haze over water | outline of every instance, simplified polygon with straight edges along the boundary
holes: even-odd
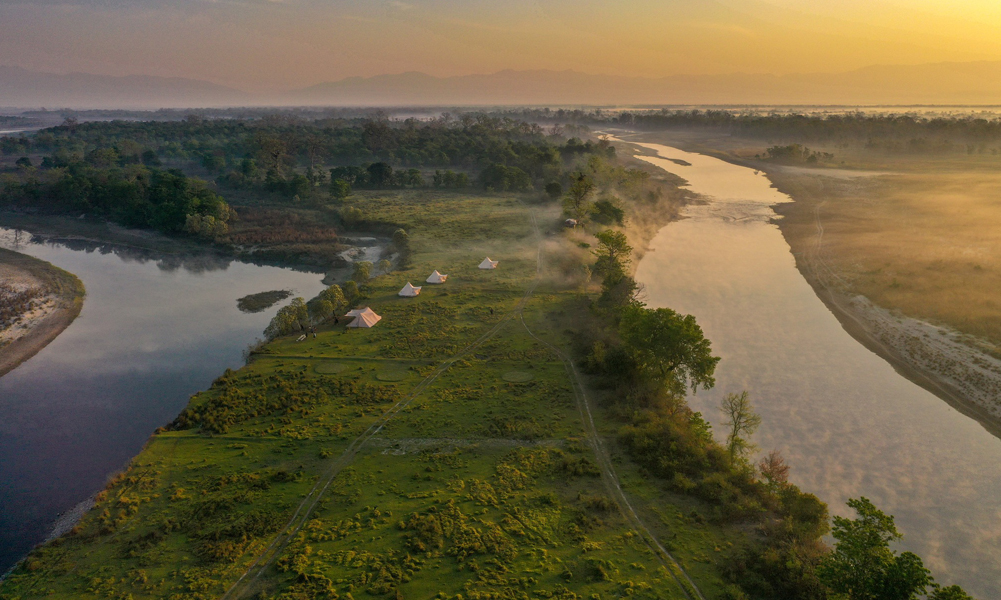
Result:
[[[0,531],[0,574],[49,533],[57,516],[102,489],[108,477],[125,466],[156,428],[170,423],[185,406],[190,395],[205,388],[226,369],[242,366],[242,351],[260,335],[278,307],[256,314],[239,313],[235,301],[246,294],[288,288],[309,299],[322,289],[321,275],[223,260],[215,257],[138,256],[126,249],[70,247],[60,244],[15,244],[12,230],[0,228],[0,245],[46,260],[79,276],[88,290],[80,316],[42,351],[0,379]]]
[[[691,190],[707,196],[708,204],[688,206],[684,220],[669,224],[658,233],[638,267],[637,280],[645,285],[648,305],[694,314],[720,357],[716,388],[689,398],[691,405],[720,427],[719,399],[725,393],[747,390],[764,422],[752,440],[765,451],[779,448],[791,466],[791,481],[829,503],[832,514],[851,515],[844,503],[848,498],[865,496],[896,519],[897,527],[905,536],[900,548],[917,552],[942,585],[958,583],[977,598],[1001,598],[1001,441],[940,399],[897,374],[889,364],[851,338],[797,270],[788,244],[771,220],[777,217],[769,206],[792,199],[774,189],[765,176],[721,160],[656,144],[637,144],[660,155],[641,159],[687,179]],[[692,164],[683,167],[665,158],[681,159]]]

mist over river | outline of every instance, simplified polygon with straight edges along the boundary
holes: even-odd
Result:
[[[124,467],[158,426],[166,425],[184,408],[190,395],[205,388],[227,368],[241,367],[243,350],[259,336],[278,307],[254,315],[239,312],[236,300],[245,295],[268,290],[289,289],[308,299],[322,290],[321,275],[231,261],[211,254],[190,256],[159,255],[126,247],[101,245],[79,240],[49,242],[0,227],[0,246],[43,259],[78,276],[88,290],[80,316],[46,348],[0,379],[0,574],[46,537],[58,516],[101,490],[109,476]]]
[[[716,388],[689,398],[692,408],[703,412],[720,430],[719,400],[724,393],[747,390],[764,422],[752,440],[765,452],[778,448],[792,467],[790,480],[829,503],[833,514],[851,515],[844,503],[848,498],[865,496],[894,517],[904,539],[899,549],[917,552],[942,585],[957,583],[979,599],[1001,598],[1001,441],[941,400],[898,374],[889,364],[848,335],[797,270],[790,248],[772,220],[777,216],[769,206],[792,200],[773,188],[765,175],[707,156],[655,144],[637,144],[657,155],[637,157],[687,180],[691,190],[706,196],[706,203],[686,207],[683,220],[669,224],[658,233],[638,267],[637,280],[645,285],[647,305],[694,314],[720,357]],[[691,163],[687,167],[668,158]]]

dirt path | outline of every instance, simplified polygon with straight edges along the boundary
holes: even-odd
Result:
[[[26,315],[24,324],[17,326],[19,330],[15,332],[6,332],[15,338],[6,343],[0,338],[0,357],[0,377],[9,372],[39,352],[72,323],[81,311],[85,292],[82,282],[75,276],[46,262],[23,254],[0,248],[0,280],[42,288],[47,292],[43,305],[31,315]]]
[[[246,596],[254,590],[255,585],[305,524],[338,474],[351,463],[365,445],[373,441],[379,441],[376,437],[386,425],[454,364],[489,340],[511,320],[517,317],[531,337],[551,350],[563,363],[571,380],[571,384],[587,434],[602,473],[602,479],[623,514],[690,600],[705,600],[695,583],[639,517],[623,491],[611,461],[595,426],[589,401],[581,379],[572,361],[558,349],[535,335],[524,320],[524,308],[542,280],[543,265],[542,252],[543,241],[534,212],[531,220],[538,240],[537,253],[537,275],[515,308],[504,315],[498,323],[458,353],[445,361],[406,396],[388,410],[362,434],[354,440],[342,454],[332,460],[328,469],[307,494],[285,526],[224,594],[222,600],[235,600]]]
[[[619,507],[620,511],[640,536],[690,600],[705,600],[699,588],[676,560],[640,518],[622,488],[609,454],[595,425],[591,404],[584,383],[572,359],[559,349],[535,334],[525,321],[523,312],[519,311],[518,317],[522,325],[532,338],[550,350],[563,364],[571,381],[571,385],[581,418],[587,432],[588,439],[597,460],[605,487]],[[542,241],[537,222],[533,213],[533,224],[539,240],[538,268],[537,281],[542,278]]]

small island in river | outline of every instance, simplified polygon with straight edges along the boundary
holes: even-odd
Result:
[[[292,291],[288,290],[275,290],[252,294],[239,298],[237,302],[238,309],[242,312],[247,313],[257,313],[262,312],[273,306],[279,302],[292,296]]]

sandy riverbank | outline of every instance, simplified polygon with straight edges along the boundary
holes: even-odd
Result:
[[[73,322],[82,309],[85,292],[83,284],[76,276],[46,262],[15,252],[0,248],[0,280],[19,288],[38,288],[45,291],[31,310],[21,315],[20,321],[0,332],[0,376],[4,375],[37,353],[54,339]]]
[[[859,291],[862,282],[859,247],[845,242],[846,236],[882,236],[890,243],[892,231],[845,232],[844,223],[864,218],[857,208],[844,206],[835,215],[831,209],[834,201],[847,197],[867,199],[867,187],[879,177],[892,174],[882,170],[867,172],[847,169],[798,168],[772,164],[752,158],[766,143],[730,138],[712,138],[690,134],[644,133],[624,139],[668,144],[689,151],[703,153],[759,171],[768,176],[777,188],[795,201],[773,207],[781,217],[776,222],[792,251],[798,270],[851,336],[889,363],[903,376],[933,393],[967,416],[975,419],[996,436],[1001,437],[1001,348],[990,339],[949,327],[949,317],[957,321],[955,314],[932,320],[925,318],[925,312],[948,303],[930,293],[924,298],[914,292],[911,310],[903,310],[898,306],[883,307]],[[911,240],[912,244],[940,245],[944,242],[924,230],[925,242]],[[948,287],[954,284],[940,279],[935,285]],[[832,243],[832,230],[838,230],[838,243]],[[895,281],[882,287],[893,289],[902,284]],[[902,255],[917,249],[909,247],[899,251]],[[846,195],[844,188],[860,188]],[[962,298],[963,289],[955,291]]]

